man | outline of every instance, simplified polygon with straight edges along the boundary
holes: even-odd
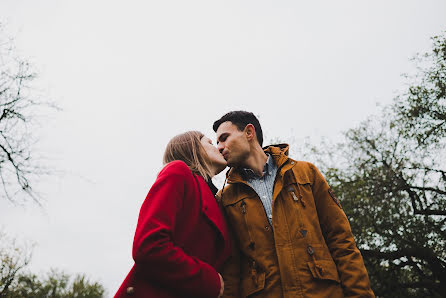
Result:
[[[356,245],[347,219],[338,200],[317,168],[311,163],[293,160],[288,157],[288,145],[273,145],[262,149],[263,137],[259,121],[252,113],[241,111],[233,111],[226,114],[214,123],[213,128],[216,132],[218,148],[225,158],[231,168],[227,174],[227,184],[218,194],[234,238],[233,254],[224,271],[225,289],[224,297],[246,297],[254,293],[256,297],[286,298],[305,297],[374,297],[362,257]]]

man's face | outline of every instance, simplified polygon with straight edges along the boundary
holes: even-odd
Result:
[[[238,166],[243,165],[245,161],[249,155],[250,151],[249,143],[247,139],[245,130],[239,131],[236,125],[229,121],[222,123],[217,130],[216,134],[217,140],[217,147],[227,162],[230,167]]]

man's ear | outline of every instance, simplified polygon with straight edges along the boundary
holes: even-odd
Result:
[[[256,134],[254,126],[251,124],[247,124],[244,130],[244,132],[249,142],[256,139]]]

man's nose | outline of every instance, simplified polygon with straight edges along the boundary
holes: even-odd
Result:
[[[217,148],[221,154],[223,152],[224,148],[223,144],[220,142],[217,146]]]

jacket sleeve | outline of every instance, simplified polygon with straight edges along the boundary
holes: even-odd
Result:
[[[167,166],[162,170],[147,196],[141,208],[133,244],[133,256],[135,263],[140,269],[142,277],[176,291],[188,297],[217,297],[220,290],[220,280],[218,274],[213,267],[195,257],[187,255],[173,240],[176,218],[182,209],[183,199],[194,180],[186,164],[177,162],[176,164]]]
[[[360,252],[355,243],[348,220],[338,200],[333,193],[328,184],[320,172],[314,165],[310,164],[314,175],[312,187],[316,206],[322,231],[325,237],[325,241],[336,264],[341,281],[341,283],[345,297],[375,297],[373,292],[370,287],[369,277],[363,262]]]
[[[217,200],[222,204],[220,204],[224,217],[228,224],[228,229],[230,238],[231,246],[231,255],[228,259],[223,266],[221,274],[223,278],[224,282],[224,289],[223,298],[237,298],[241,297],[240,286],[240,280],[241,276],[240,269],[240,256],[239,245],[237,239],[235,239],[234,234],[232,227],[230,223],[227,219],[226,213],[220,198],[221,190],[217,195]]]

